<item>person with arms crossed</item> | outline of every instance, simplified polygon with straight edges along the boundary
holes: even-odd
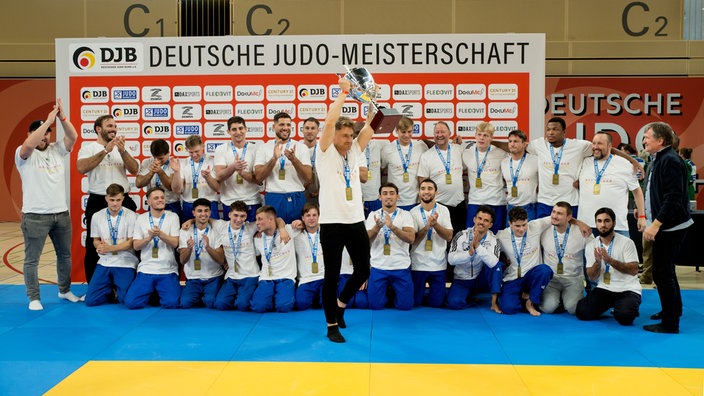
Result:
[[[218,198],[218,193],[220,190],[220,183],[215,175],[214,164],[213,160],[204,156],[204,148],[200,135],[190,135],[184,143],[189,154],[189,158],[180,160],[179,168],[180,172],[174,172],[172,185],[176,191],[181,191],[182,211],[180,221],[183,223],[188,220],[193,219],[193,204],[196,199],[203,198],[208,199],[211,205],[210,217],[214,219],[219,219]]]
[[[228,118],[228,133],[231,137],[231,141],[216,148],[214,155],[214,168],[216,176],[220,183],[220,199],[223,205],[223,220],[230,220],[229,213],[231,204],[236,201],[244,201],[247,205],[247,222],[255,222],[256,211],[261,205],[260,185],[255,178],[253,165],[256,157],[257,145],[246,140],[247,128],[245,120],[240,116]]]
[[[426,142],[412,140],[413,130],[413,121],[409,118],[404,116],[400,120],[396,129],[397,139],[393,142],[385,145],[381,152],[381,169],[387,169],[387,181],[397,186],[399,191],[398,202],[400,208],[408,211],[418,203],[418,184],[417,175],[421,156],[428,150]]]
[[[446,247],[448,242],[452,240],[453,232],[449,211],[443,205],[436,202],[437,190],[435,182],[429,178],[419,182],[419,194],[421,203],[412,209],[410,213],[414,222],[415,240],[411,248],[411,273],[414,291],[414,306],[420,306],[423,302],[426,293],[426,282],[428,286],[427,304],[432,307],[441,307],[444,303],[446,291],[446,272],[447,264]]]
[[[291,116],[283,111],[274,115],[274,127],[276,139],[268,142],[258,149],[254,168],[256,180],[265,183],[265,204],[273,207],[278,215],[288,224],[299,217],[305,201],[304,187],[310,182],[312,175],[312,169],[309,150],[303,142],[297,142],[291,139]]]
[[[620,234],[614,232],[616,217],[614,211],[609,208],[601,207],[595,213],[595,220],[599,234],[597,238],[589,242],[586,248],[587,274],[591,280],[598,281],[597,287],[577,304],[576,315],[579,320],[593,320],[597,319],[610,308],[613,308],[613,314],[618,323],[625,326],[631,325],[639,313],[642,288],[638,279],[638,255],[635,245],[632,240]]]
[[[38,273],[38,263],[48,235],[51,239],[56,255],[57,284],[59,291],[58,297],[75,303],[83,299],[71,293],[71,245],[72,229],[68,206],[66,179],[64,161],[73,148],[77,138],[77,132],[64,113],[61,100],[57,98],[57,103],[44,121],[38,120],[30,124],[28,136],[15,152],[15,164],[22,182],[22,205],[21,228],[23,235],[25,256],[23,270],[25,283],[30,310],[42,310]],[[49,142],[51,131],[50,127],[57,118],[61,122],[64,133],[63,139],[53,143]]]
[[[503,313],[498,303],[498,295],[501,290],[502,274],[502,266],[499,262],[499,248],[496,238],[490,229],[494,220],[494,213],[490,206],[480,206],[476,212],[473,226],[466,229],[457,234],[452,241],[448,257],[448,263],[454,267],[454,278],[448,294],[447,305],[449,309],[461,309],[467,306],[467,302],[473,292],[480,292],[489,291],[492,295],[491,310],[499,314]]]
[[[512,130],[508,136],[507,148],[509,155],[502,160],[501,165],[502,174],[508,190],[507,201],[507,210],[517,206],[524,208],[528,215],[528,221],[536,219],[538,182],[538,160],[536,156],[527,152],[526,147],[528,143],[526,134],[522,131],[518,130]]]
[[[138,173],[139,167],[138,163],[125,148],[125,137],[117,135],[117,126],[112,115],[99,116],[94,123],[94,129],[97,135],[97,141],[85,143],[79,151],[76,166],[78,172],[88,177],[88,191],[89,195],[85,210],[86,225],[87,229],[91,229],[92,216],[97,212],[107,207],[107,202],[104,194],[109,185],[115,183],[120,184],[126,190],[123,206],[136,212],[137,205],[127,193],[131,188],[127,178],[127,172],[134,174]],[[84,260],[84,266],[86,281],[90,283],[98,261],[98,255],[92,243],[85,243],[86,250]]]
[[[123,303],[126,294],[135,276],[138,259],[133,248],[133,233],[137,216],[135,212],[122,207],[125,192],[122,186],[118,184],[111,184],[106,190],[107,208],[94,214],[91,224],[90,236],[99,256],[98,264],[92,280],[89,284],[86,296],[86,306],[95,306],[116,301]]]
[[[181,209],[180,194],[182,189],[182,185],[174,185],[176,191],[172,190],[172,182],[174,177],[174,173],[180,172],[180,163],[178,159],[170,159],[169,154],[169,143],[162,139],[156,139],[150,143],[150,151],[152,158],[146,159],[142,164],[136,177],[135,186],[139,188],[147,187],[147,189],[159,186],[163,186],[165,190],[166,202],[166,210],[169,210],[181,216]]]
[[[140,251],[140,262],[137,267],[137,274],[125,296],[124,305],[130,309],[140,309],[147,305],[151,294],[156,291],[159,296],[161,306],[165,308],[178,308],[181,289],[178,276],[178,264],[174,254],[179,242],[179,218],[175,213],[165,210],[165,190],[161,187],[154,187],[147,191],[146,196],[149,211],[138,216],[135,224],[133,246],[135,251]]]
[[[678,333],[680,318],[682,314],[682,299],[675,269],[675,262],[689,227],[693,224],[689,210],[689,202],[687,194],[687,181],[685,164],[672,147],[676,135],[668,124],[661,122],[648,124],[644,137],[644,148],[654,157],[646,184],[645,202],[647,226],[643,234],[644,238],[652,242],[653,276],[661,303],[662,311],[650,317],[662,322],[643,326],[645,330],[658,333]]]

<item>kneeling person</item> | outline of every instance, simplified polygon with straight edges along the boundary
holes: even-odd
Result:
[[[635,245],[631,239],[614,232],[616,217],[614,212],[609,208],[600,208],[595,212],[596,224],[599,236],[588,244],[585,250],[588,267],[587,274],[591,280],[598,281],[596,288],[577,304],[576,315],[580,320],[593,320],[597,319],[610,308],[614,308],[614,318],[622,325],[631,325],[639,313],[642,289],[638,277],[638,255]]]
[[[313,306],[320,307],[322,303],[322,291],[324,280],[324,259],[322,250],[319,239],[319,210],[316,204],[309,202],[304,205],[302,211],[302,222],[298,220],[291,224],[293,228],[303,230],[294,239],[297,260],[298,276],[298,285],[295,295],[295,308],[298,310],[305,310]]]

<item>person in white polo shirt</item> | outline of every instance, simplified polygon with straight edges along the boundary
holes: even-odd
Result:
[[[88,177],[88,189],[89,195],[85,210],[86,223],[87,229],[91,229],[92,215],[108,206],[105,197],[105,192],[108,186],[113,183],[120,184],[126,190],[123,206],[136,212],[136,203],[127,194],[131,188],[127,178],[127,171],[131,174],[138,174],[139,164],[125,148],[125,137],[117,135],[118,129],[113,116],[108,114],[98,117],[94,123],[94,129],[97,135],[97,141],[85,143],[79,151],[76,166],[78,172]],[[91,280],[98,261],[98,255],[92,243],[85,243],[86,251],[84,261],[84,269],[87,282]]]
[[[67,119],[62,107],[61,99],[57,99],[57,104],[48,115],[46,121],[36,120],[30,125],[28,138],[15,150],[15,164],[21,178],[23,195],[21,227],[25,246],[25,256],[23,270],[30,310],[42,310],[38,274],[38,263],[48,235],[51,239],[56,254],[57,266],[57,281],[60,298],[75,302],[81,300],[70,291],[71,281],[71,243],[72,229],[68,206],[64,161],[72,149],[77,138],[77,133],[74,127]],[[54,143],[49,143],[51,131],[50,127],[56,119],[60,120],[64,133],[64,138]]]

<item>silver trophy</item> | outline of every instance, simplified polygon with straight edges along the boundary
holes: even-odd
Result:
[[[370,105],[370,112],[372,106],[377,110],[370,124],[376,133],[392,133],[398,124],[402,116],[396,109],[383,107],[378,105],[375,100],[377,91],[377,86],[372,75],[366,68],[360,67],[356,68],[347,68],[347,72],[344,77],[352,83],[352,88],[349,94],[352,98],[361,103],[366,103]]]

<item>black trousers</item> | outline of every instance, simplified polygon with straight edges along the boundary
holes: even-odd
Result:
[[[327,323],[332,324],[337,322],[336,313],[338,299],[346,305],[369,277],[370,269],[370,244],[364,221],[352,224],[343,224],[337,223],[320,225],[320,241],[324,256],[325,274],[322,294],[323,298],[323,306]],[[347,248],[353,267],[353,273],[338,297],[337,293],[343,248]]]
[[[622,325],[631,325],[635,319],[639,314],[639,307],[641,303],[641,295],[632,291],[618,292],[620,293],[610,291],[600,288],[595,288],[584,298],[578,302],[575,314],[579,320],[594,320],[599,319],[602,314],[612,307],[614,308],[614,318]]]
[[[653,279],[656,285],[662,308],[662,324],[667,327],[679,328],[679,320],[682,313],[682,301],[679,284],[677,278],[675,268],[675,259],[678,257],[681,245],[685,238],[687,233],[687,228],[680,230],[667,232],[663,231],[659,231],[656,235],[652,245],[653,268],[652,266]]]
[[[85,213],[87,234],[85,244],[86,250],[84,260],[84,269],[87,283],[89,283],[95,271],[99,257],[93,244],[91,236],[91,224],[93,215],[103,209],[107,208],[107,202],[104,195],[95,194],[91,193],[88,198]],[[123,206],[136,212],[136,204],[129,195],[125,194],[124,197]]]
[[[466,225],[467,209],[467,205],[464,200],[455,206],[451,206],[445,205],[448,209],[450,216],[453,229],[453,236],[467,228]]]

